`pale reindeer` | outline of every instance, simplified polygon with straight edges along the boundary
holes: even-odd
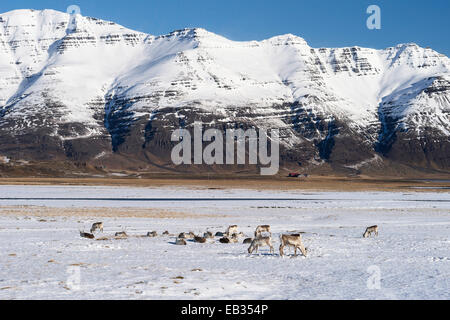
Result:
[[[102,222],[96,222],[98,223],[94,223],[91,228],[90,232],[93,233],[98,230],[100,230],[103,234],[103,230],[104,226]]]
[[[378,226],[376,225],[374,226],[368,227],[363,235],[364,238],[368,238],[373,232],[377,237],[378,235]]]
[[[178,237],[178,238],[183,239],[194,239],[195,235],[193,232],[186,233],[184,232],[185,233],[180,233]]]
[[[266,232],[270,234],[270,238],[272,235],[272,234],[270,230],[270,226],[268,225],[261,225],[257,227],[254,234],[256,238],[261,236],[262,232]]]
[[[214,238],[213,234],[211,233],[213,232],[208,231],[204,233],[203,237],[209,239],[210,239]]]
[[[297,249],[299,249],[306,258],[306,256],[307,252],[302,242],[302,239],[300,234],[294,234],[290,235],[282,235],[280,236],[280,240],[281,244],[279,248],[281,258],[284,254],[284,248],[285,246],[294,247],[295,251],[295,256],[297,256]]]
[[[248,249],[248,253],[251,254],[252,254],[254,250],[257,254],[258,251],[258,248],[264,246],[269,246],[270,248],[270,253],[274,253],[274,249],[272,243],[272,238],[270,237],[261,237],[254,239],[251,243],[250,247]]]
[[[233,235],[233,234],[237,234],[238,232],[238,227],[237,225],[233,225],[228,227],[226,233],[224,234],[229,237]]]
[[[187,245],[186,241],[184,239],[178,238],[177,240],[176,238],[176,243],[174,244],[179,245],[185,245],[183,246]]]
[[[117,232],[115,233],[115,237],[120,238],[128,238],[128,234],[124,231],[120,232]]]

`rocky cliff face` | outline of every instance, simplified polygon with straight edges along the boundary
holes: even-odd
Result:
[[[56,11],[19,10],[0,15],[0,156],[11,159],[8,165],[12,166],[19,161],[60,161],[116,169],[146,170],[151,167],[172,168],[170,157],[172,130],[182,127],[190,129],[194,121],[203,121],[210,126],[223,129],[234,127],[279,128],[282,136],[282,162],[289,169],[331,167],[335,170],[355,172],[378,168],[382,170],[394,164],[450,171],[450,60],[442,54],[410,44],[379,50],[356,47],[335,49],[310,47],[303,39],[293,35],[285,35],[259,42],[235,42],[201,29],[180,30],[164,36],[153,36],[127,29],[114,23],[80,16],[76,16],[74,27],[69,27],[70,16]]]

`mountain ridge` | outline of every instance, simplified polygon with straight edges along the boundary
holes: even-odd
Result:
[[[340,171],[381,155],[380,170],[393,163],[415,167],[449,171],[450,93],[450,63],[448,57],[433,50],[409,43],[380,50],[360,47],[326,48],[311,48],[303,38],[290,34],[277,36],[261,41],[233,41],[200,28],[177,30],[165,35],[155,36],[131,30],[112,22],[76,15],[76,29],[68,30],[69,14],[51,10],[39,11],[19,10],[0,15],[0,155],[11,159],[31,161],[55,160],[87,164],[97,167],[143,170],[150,164],[170,168],[170,131],[181,126],[190,128],[193,122],[200,120],[223,129],[231,126],[269,128],[279,128],[282,134],[282,159],[289,167],[307,170],[326,165]],[[42,153],[48,146],[49,158]]]

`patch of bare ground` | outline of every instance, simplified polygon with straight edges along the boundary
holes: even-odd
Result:
[[[14,287],[6,286],[8,287],[1,287],[0,290],[5,290],[14,289]]]
[[[160,209],[148,208],[56,208],[36,206],[0,206],[0,216],[12,216],[35,217],[72,217],[95,218],[114,218],[118,217],[123,218],[144,218],[167,219],[202,218],[217,217],[217,215],[198,214],[189,212],[184,212]]]
[[[254,176],[248,177],[224,176],[220,175],[212,176],[191,175],[190,176],[163,178],[158,177],[152,178],[41,178],[0,178],[0,185],[62,185],[85,186],[116,186],[139,187],[182,187],[204,189],[229,189],[276,190],[333,191],[398,191],[421,192],[450,192],[446,188],[450,187],[450,175],[434,176],[428,180],[420,180],[424,177],[416,178],[407,177],[401,178],[360,176],[354,177],[324,176],[311,176],[307,178],[265,177]]]

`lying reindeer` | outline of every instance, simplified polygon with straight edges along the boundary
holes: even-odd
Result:
[[[208,231],[204,233],[203,237],[209,239],[210,239],[214,238],[213,234],[209,231]]]
[[[254,239],[251,243],[250,247],[248,249],[248,253],[251,254],[252,254],[255,249],[257,254],[258,251],[258,248],[262,246],[269,246],[270,248],[270,253],[274,253],[274,249],[272,243],[272,238],[270,237],[261,237]]]
[[[294,247],[295,251],[295,256],[297,256],[297,248],[301,251],[304,256],[306,257],[307,252],[302,242],[302,239],[300,234],[294,234],[290,235],[282,235],[280,236],[280,240],[281,244],[279,248],[281,258],[284,254],[284,248],[285,246]]]
[[[219,242],[224,244],[237,243],[238,243],[238,239],[236,235],[235,235],[231,237],[229,237],[225,236],[219,239]]]
[[[201,243],[206,243],[207,239],[205,237],[195,236],[194,238],[194,242]]]
[[[80,236],[83,238],[91,239],[95,239],[95,236],[94,235],[90,233],[86,233],[86,232],[80,230]]]
[[[270,238],[272,235],[272,234],[270,230],[270,226],[268,225],[261,225],[257,227],[254,234],[256,238],[261,236],[262,232],[266,232],[270,234]]]
[[[372,233],[375,233],[376,236],[378,236],[378,226],[376,225],[374,226],[368,227],[363,235],[364,238],[368,238]]]
[[[180,233],[178,236],[178,238],[183,239],[194,239],[195,235],[193,232],[188,232],[190,233]]]
[[[91,228],[90,232],[93,233],[98,230],[100,230],[103,234],[103,230],[104,226],[102,222],[96,222],[98,223],[94,223]]]
[[[116,232],[115,234],[115,237],[120,238],[128,238],[128,236],[126,232],[124,231],[120,232]]]

